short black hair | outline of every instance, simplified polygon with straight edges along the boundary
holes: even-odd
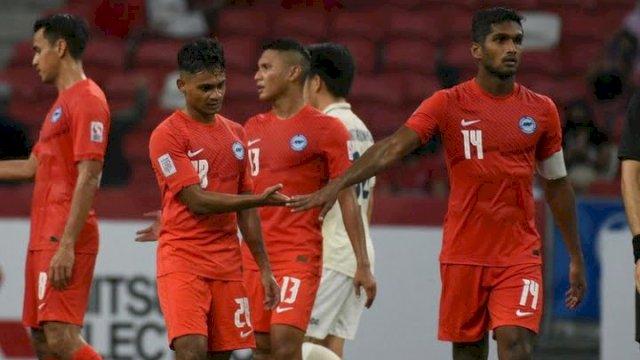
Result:
[[[89,28],[87,22],[81,17],[68,14],[55,14],[37,20],[34,24],[34,34],[42,28],[44,36],[51,45],[60,38],[66,41],[70,56],[77,60],[81,59],[83,53],[86,47],[89,37]]]
[[[193,74],[205,71],[214,72],[225,72],[225,64],[224,51],[222,46],[217,40],[203,37],[191,41],[182,46],[178,53],[177,57],[178,67],[180,71]]]
[[[525,18],[517,13],[515,10],[509,8],[499,7],[495,7],[493,8],[484,9],[475,13],[472,20],[472,41],[478,43],[483,43],[487,35],[491,33],[492,29],[492,25],[510,21],[516,22],[521,26]]]
[[[301,44],[293,39],[285,38],[281,38],[279,39],[272,40],[263,44],[262,49],[264,51],[269,50],[273,50],[283,52],[292,52],[298,55],[298,65],[302,66],[303,74],[303,80],[309,75],[310,63],[311,58],[309,53],[305,47]]]
[[[310,75],[318,75],[324,82],[331,94],[338,97],[345,97],[349,94],[355,73],[355,64],[352,55],[346,46],[340,44],[327,42],[327,43],[314,44],[307,47],[311,57]]]

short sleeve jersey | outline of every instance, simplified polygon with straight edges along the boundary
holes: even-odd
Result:
[[[261,193],[268,187],[277,184],[283,184],[282,192],[289,196],[313,193],[323,187],[329,180],[338,176],[351,165],[348,150],[349,133],[343,124],[336,118],[328,116],[309,106],[306,106],[293,117],[286,119],[278,119],[273,112],[258,115],[249,119],[245,125],[248,142],[248,150],[255,193]],[[259,209],[262,222],[263,236],[273,270],[307,270],[318,274],[321,270],[322,252],[321,224],[318,220],[319,208],[294,214],[288,207],[264,207]],[[256,271],[257,267],[247,247],[243,246],[245,267]]]
[[[535,207],[533,195],[533,182],[536,162],[542,161],[561,150],[561,127],[557,109],[550,99],[515,83],[512,94],[502,97],[495,97],[482,90],[474,79],[449,89],[439,91],[423,102],[408,120],[405,125],[417,132],[422,142],[426,142],[436,131],[440,132],[445,150],[451,190],[444,226],[444,241],[440,259],[444,263],[449,263],[492,266],[506,266],[530,263],[541,263],[541,241],[535,225]]]
[[[356,258],[342,218],[342,213],[339,204],[335,204],[326,215],[322,225],[323,247],[323,267],[354,277],[356,269]],[[346,127],[350,135],[350,139],[348,148],[352,159],[357,160],[374,143],[372,135],[361,119],[351,110],[351,105],[345,102],[333,103],[322,111],[326,114],[337,117]],[[368,217],[369,204],[375,183],[375,177],[355,185],[355,189],[365,232],[367,251],[372,270],[374,266],[374,248],[371,240]]]
[[[57,248],[67,222],[70,211],[73,193],[77,182],[78,172],[77,163],[84,160],[104,161],[110,126],[110,113],[104,93],[92,80],[86,79],[77,82],[70,87],[60,92],[55,102],[46,116],[33,152],[38,162],[36,173],[31,213],[31,229],[30,250],[53,250]],[[91,209],[75,245],[75,253],[95,254],[98,250],[98,229],[95,211]]]
[[[631,160],[640,161],[640,92],[636,92],[632,97],[629,103],[624,126],[624,130],[622,134],[618,154],[619,159],[624,160]]]
[[[226,280],[241,280],[241,256],[239,239],[237,235],[237,217],[235,212],[218,214],[196,215],[179,199],[179,193],[185,188],[196,185],[209,192],[236,194],[251,192],[252,185],[248,170],[244,131],[240,125],[217,114],[213,123],[207,124],[196,121],[181,111],[176,111],[155,128],[151,136],[149,146],[150,160],[156,175],[162,198],[162,208],[161,229],[157,257],[157,272],[159,276],[174,272],[187,272],[211,279]]]

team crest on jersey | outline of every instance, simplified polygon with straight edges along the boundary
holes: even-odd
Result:
[[[519,126],[521,131],[526,134],[532,134],[536,131],[537,125],[535,119],[529,116],[523,116],[519,121]]]
[[[302,134],[298,134],[298,135],[293,136],[290,141],[290,146],[292,150],[299,152],[303,150],[307,147],[308,143],[308,142],[307,138],[303,135]]]
[[[245,151],[243,146],[242,145],[239,141],[237,141],[233,143],[232,148],[234,155],[238,160],[243,160],[245,155]]]
[[[51,122],[54,123],[58,122],[62,115],[62,109],[61,107],[57,107],[54,111],[51,116]]]

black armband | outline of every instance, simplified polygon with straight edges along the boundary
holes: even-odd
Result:
[[[634,263],[637,263],[640,258],[640,234],[634,236],[632,241],[634,257]]]

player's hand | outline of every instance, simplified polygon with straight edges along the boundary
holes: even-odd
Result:
[[[261,275],[261,279],[264,289],[265,296],[264,303],[265,310],[272,310],[276,308],[280,302],[280,288],[273,274],[269,271]]]
[[[359,298],[361,294],[361,287],[363,287],[366,293],[367,299],[365,305],[368,309],[372,305],[376,297],[377,287],[375,278],[371,271],[370,266],[364,267],[358,267],[354,276],[353,281],[355,289],[356,294]]]
[[[331,182],[323,188],[313,194],[305,195],[293,196],[287,205],[294,212],[305,211],[317,207],[322,207],[318,219],[323,222],[325,216],[336,202],[340,189],[336,182]]]
[[[635,279],[636,289],[640,294],[640,260],[637,261],[635,267],[635,273],[634,275]]]
[[[581,302],[585,294],[587,287],[584,264],[584,260],[582,258],[578,259],[571,259],[569,273],[570,289],[566,292],[565,304],[568,309],[575,309]]]
[[[49,271],[49,277],[52,287],[56,289],[63,290],[70,284],[75,257],[74,251],[74,247],[61,244],[50,262]]]
[[[140,242],[144,242],[157,241],[159,236],[161,221],[161,210],[156,211],[148,212],[142,215],[145,217],[154,219],[151,225],[143,229],[136,231],[135,241]]]
[[[261,203],[265,206],[282,206],[286,205],[288,201],[290,201],[289,197],[279,192],[283,188],[283,184],[277,184],[266,189],[261,195]]]

